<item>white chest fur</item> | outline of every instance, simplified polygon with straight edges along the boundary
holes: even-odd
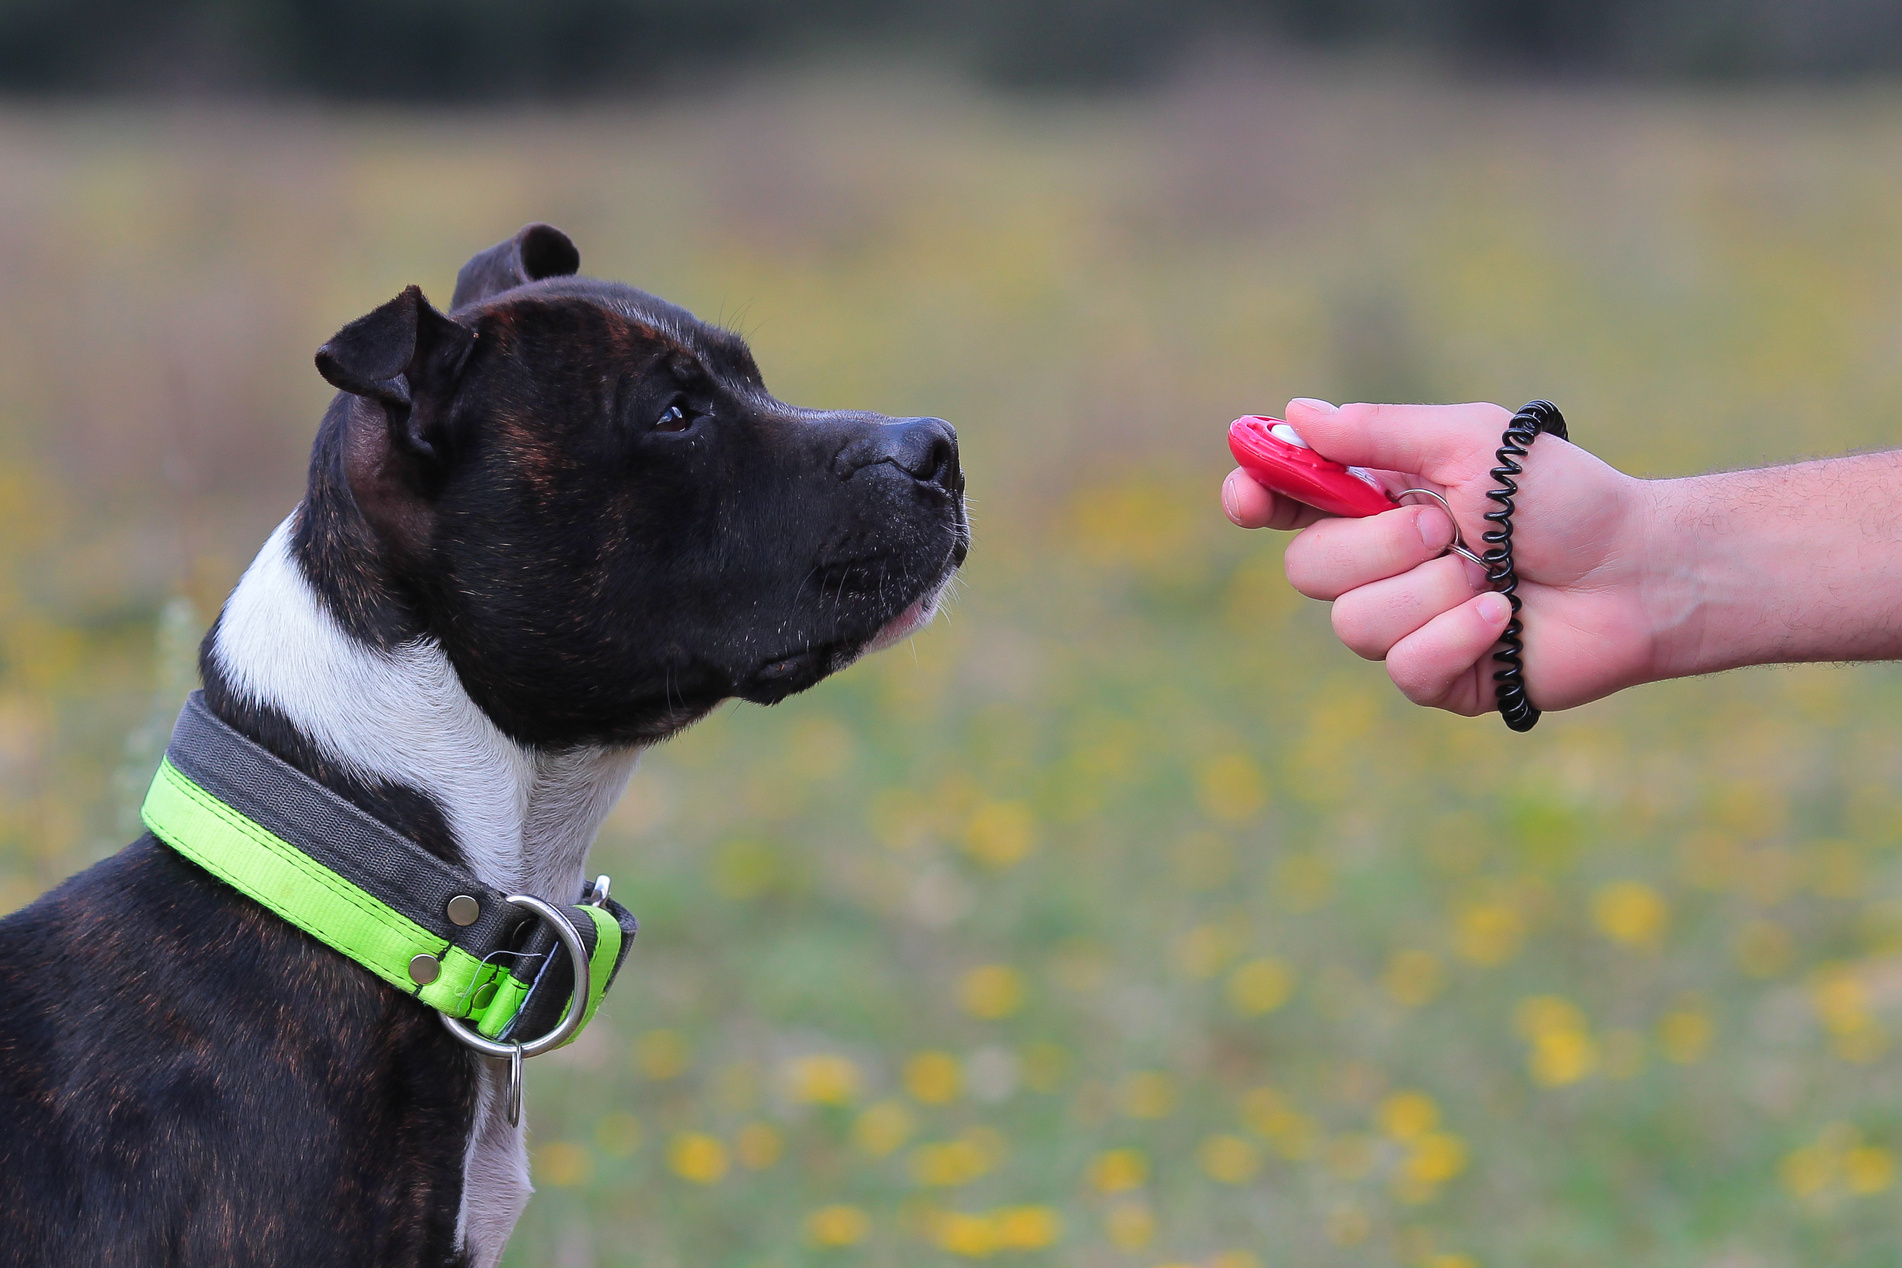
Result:
[[[291,520],[278,527],[228,599],[213,654],[233,690],[278,711],[307,738],[360,779],[406,785],[433,798],[476,876],[505,893],[527,893],[555,903],[573,901],[581,892],[587,851],[638,759],[637,749],[587,749],[551,754],[521,746],[504,735],[470,699],[441,648],[431,640],[414,640],[386,654],[353,638],[327,613],[290,553]],[[502,1104],[505,1074],[497,1064],[469,1054],[480,1067],[478,1104],[467,1148],[458,1235],[474,1268],[494,1268],[531,1191],[522,1128],[509,1126]]]

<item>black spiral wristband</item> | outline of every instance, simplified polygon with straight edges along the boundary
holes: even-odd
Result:
[[[1525,471],[1518,460],[1526,457],[1533,442],[1541,432],[1569,440],[1564,416],[1552,402],[1534,399],[1517,412],[1504,433],[1496,457],[1498,464],[1490,473],[1499,485],[1485,495],[1498,505],[1483,518],[1497,526],[1483,534],[1483,541],[1489,548],[1481,556],[1490,584],[1509,599],[1512,614],[1492,658],[1500,667],[1493,673],[1499,710],[1507,726],[1515,732],[1530,731],[1542,715],[1527,697],[1524,681],[1521,606],[1512,551],[1512,519],[1518,487],[1513,478]]]

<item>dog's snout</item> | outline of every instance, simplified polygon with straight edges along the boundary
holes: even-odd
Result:
[[[889,463],[921,483],[938,486],[955,493],[962,484],[957,434],[950,424],[941,419],[926,417],[895,420],[878,426],[872,434],[848,450],[846,466],[848,473],[879,463]]]

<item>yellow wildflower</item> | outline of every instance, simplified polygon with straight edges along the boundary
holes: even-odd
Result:
[[[1294,973],[1283,960],[1273,957],[1262,957],[1245,962],[1234,970],[1227,983],[1227,998],[1236,1012],[1246,1015],[1264,1014],[1281,1007],[1291,995],[1294,984]]]
[[[962,1087],[962,1065],[954,1055],[940,1051],[926,1051],[915,1054],[907,1060],[903,1069],[903,1080],[907,1090],[915,1099],[925,1104],[942,1105],[955,1100]]]
[[[913,1126],[911,1116],[901,1103],[887,1100],[869,1106],[856,1120],[853,1130],[854,1140],[863,1151],[875,1157],[884,1157],[895,1151],[909,1138]]]
[[[1528,1069],[1534,1081],[1545,1086],[1562,1086],[1581,1080],[1593,1072],[1597,1064],[1597,1047],[1586,1028],[1583,1014],[1570,1002],[1555,996],[1536,996],[1523,1001],[1518,1010],[1516,1020],[1518,1029],[1532,1043]]]
[[[1253,1089],[1243,1097],[1241,1115],[1245,1125],[1272,1143],[1282,1156],[1296,1161],[1312,1154],[1319,1130],[1313,1120],[1292,1109],[1277,1090],[1265,1086]]]
[[[1454,948],[1465,958],[1484,967],[1504,963],[1515,955],[1524,937],[1524,920],[1516,909],[1503,903],[1486,902],[1471,904],[1461,909],[1455,918]]]
[[[1245,1140],[1235,1135],[1220,1134],[1207,1137],[1198,1149],[1198,1159],[1204,1172],[1213,1179],[1227,1184],[1242,1184],[1253,1178],[1260,1166],[1260,1157],[1255,1147]]]
[[[1089,1183],[1098,1191],[1107,1194],[1123,1192],[1141,1187],[1147,1180],[1149,1170],[1147,1158],[1139,1149],[1121,1148],[1102,1152],[1091,1163],[1088,1173]]]
[[[1864,1145],[1849,1149],[1843,1154],[1840,1165],[1846,1187],[1854,1194],[1865,1195],[1881,1192],[1889,1187],[1895,1178],[1896,1158],[1890,1149],[1874,1145]]]
[[[1401,1091],[1387,1098],[1378,1109],[1381,1128],[1391,1137],[1402,1142],[1415,1140],[1438,1125],[1439,1119],[1438,1106],[1430,1096],[1418,1091]]]
[[[1463,1139],[1450,1132],[1432,1131],[1414,1140],[1402,1165],[1403,1175],[1427,1184],[1441,1184],[1459,1175],[1467,1166],[1467,1151]]]
[[[959,1256],[977,1258],[989,1256],[998,1249],[995,1223],[988,1215],[953,1212],[941,1212],[935,1220],[932,1231],[934,1241],[939,1248]]]
[[[960,999],[966,1011],[981,1019],[996,1020],[1015,1014],[1023,1005],[1024,985],[1021,977],[1014,968],[1000,963],[975,967],[965,975],[960,984]]]
[[[791,1097],[797,1102],[836,1105],[849,1104],[857,1094],[861,1080],[860,1068],[850,1059],[837,1055],[815,1054],[793,1060],[788,1067],[788,1086]]]
[[[1013,867],[1031,853],[1037,843],[1035,816],[1028,805],[1014,801],[986,803],[977,809],[966,826],[964,841],[966,850],[983,865],[1000,871]]]
[[[963,1137],[949,1141],[921,1144],[912,1151],[910,1165],[913,1177],[918,1184],[928,1187],[955,1187],[969,1183],[989,1173],[1001,1152],[992,1140],[971,1133]]]
[[[673,1171],[682,1178],[697,1184],[713,1184],[724,1178],[729,1168],[727,1149],[717,1138],[703,1132],[682,1132],[673,1137],[669,1149],[669,1164]]]
[[[1810,984],[1813,1008],[1831,1037],[1833,1049],[1841,1059],[1864,1064],[1880,1055],[1886,1047],[1886,1036],[1870,1010],[1867,990],[1859,974],[1850,966],[1834,965],[1820,970]]]
[[[991,1213],[994,1240],[1000,1250],[1035,1250],[1047,1248],[1061,1239],[1063,1228],[1061,1217],[1052,1207],[1035,1205],[1026,1205],[1000,1208]]]
[[[809,1215],[806,1224],[807,1235],[812,1242],[823,1247],[844,1247],[854,1245],[862,1241],[870,1231],[870,1218],[863,1209],[852,1205],[835,1204],[820,1208]]]
[[[1702,1058],[1712,1038],[1713,1025],[1708,1013],[1692,1003],[1666,1014],[1659,1023],[1659,1045],[1668,1059],[1679,1064],[1693,1064]]]
[[[1594,917],[1599,928],[1608,938],[1627,945],[1645,948],[1655,947],[1662,939],[1669,914],[1665,900],[1650,886],[1634,881],[1623,881],[1599,888],[1594,899]]]
[[[572,1187],[583,1183],[591,1176],[593,1169],[592,1159],[587,1148],[575,1143],[557,1140],[536,1150],[534,1175],[537,1180],[556,1187]]]
[[[1835,1177],[1838,1160],[1835,1152],[1822,1143],[1816,1143],[1793,1150],[1783,1158],[1778,1167],[1778,1177],[1786,1189],[1798,1198],[1810,1198],[1822,1191]]]

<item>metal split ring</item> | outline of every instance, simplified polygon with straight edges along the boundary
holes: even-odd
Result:
[[[1453,543],[1446,549],[1484,568],[1488,567],[1485,560],[1465,545],[1460,530],[1458,520],[1446,498],[1438,492],[1421,488],[1407,488],[1394,495],[1396,501],[1411,494],[1416,494],[1426,496],[1438,502],[1446,512],[1454,528]]]
[[[522,1100],[522,1061],[561,1045],[577,1030],[585,1014],[590,991],[590,968],[587,951],[574,925],[561,910],[533,895],[509,895],[505,901],[531,911],[549,923],[570,956],[573,969],[573,989],[567,1009],[559,1023],[547,1033],[532,1040],[503,1042],[489,1039],[447,1013],[438,1013],[444,1025],[458,1041],[485,1055],[509,1061],[508,1115],[511,1127],[520,1123]]]

